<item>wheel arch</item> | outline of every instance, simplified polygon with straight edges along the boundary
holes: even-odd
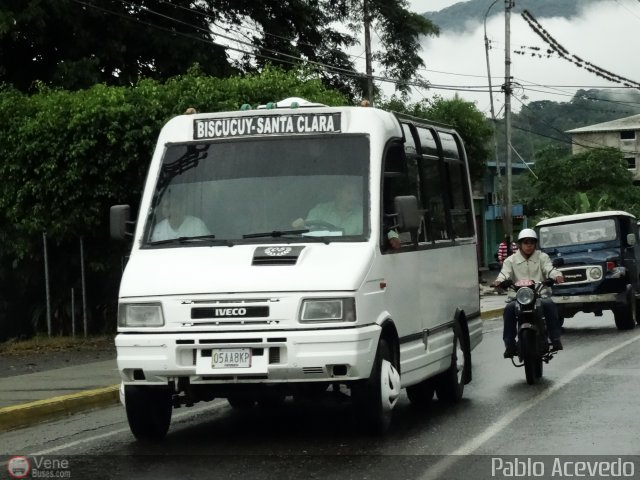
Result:
[[[381,327],[380,339],[384,339],[391,350],[392,354],[394,358],[396,367],[399,373],[401,373],[400,368],[400,357],[399,336],[395,324],[391,318],[387,318],[382,322]]]

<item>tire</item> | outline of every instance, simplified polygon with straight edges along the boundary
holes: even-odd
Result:
[[[400,376],[397,366],[397,361],[392,354],[391,350],[385,339],[381,339],[378,344],[376,355],[369,379],[354,385],[352,391],[354,405],[357,409],[358,416],[365,430],[374,433],[384,433],[390,426],[393,411],[400,393]]]
[[[466,381],[469,376],[470,360],[469,340],[462,334],[462,330],[457,320],[453,327],[453,351],[449,368],[444,372],[435,377],[435,389],[438,399],[447,403],[457,403],[462,398]]]
[[[428,407],[432,402],[435,390],[434,379],[428,378],[419,383],[406,388],[408,398],[412,404],[418,407]]]
[[[524,329],[521,333],[520,343],[521,353],[520,353],[524,366],[525,374],[527,383],[530,385],[536,384],[541,375],[542,366],[538,367],[539,363],[541,363],[537,353],[536,342],[536,334],[532,330]],[[537,375],[539,369],[540,376]]]
[[[534,374],[538,380],[543,377],[543,362],[542,358],[539,357],[535,364],[535,370]]]
[[[138,440],[145,441],[156,441],[164,438],[170,426],[172,413],[172,400],[170,390],[166,387],[125,385],[125,406],[128,422],[132,433]]]
[[[635,326],[637,315],[637,306],[633,289],[629,289],[629,293],[627,297],[627,303],[622,305],[617,305],[612,308],[616,327],[620,330],[629,330],[634,328]]]

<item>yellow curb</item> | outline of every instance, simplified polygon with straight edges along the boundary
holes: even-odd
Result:
[[[81,411],[111,404],[119,403],[119,385],[112,386],[90,390],[12,406],[0,408],[0,432],[37,423],[41,421],[72,414]]]
[[[505,309],[501,308],[497,308],[499,309],[486,310],[481,312],[481,318],[484,319],[488,319],[496,317],[502,316],[503,310]]]

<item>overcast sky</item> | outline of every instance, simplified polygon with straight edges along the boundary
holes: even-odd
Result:
[[[636,81],[640,81],[640,62],[637,55],[639,41],[637,33],[640,29],[640,0],[609,0],[583,11],[579,17],[570,20],[537,16],[538,21],[554,38],[570,52],[602,68]],[[544,52],[547,46],[530,28],[519,14],[511,14],[511,51],[526,47],[527,55],[512,54],[512,76],[521,86],[516,86],[513,107],[517,111],[522,102],[545,99],[561,102],[568,101],[578,88],[617,87],[621,85],[609,82],[558,57],[544,58],[533,56],[530,47],[540,47]],[[431,98],[435,93],[447,98],[453,96],[454,92],[443,88],[486,89],[488,82],[482,23],[469,25],[465,34],[442,33],[440,37],[424,39],[422,52],[427,70],[420,73],[435,86],[444,87],[427,90],[415,90],[412,99]],[[497,2],[487,22],[487,34],[491,42],[490,62],[494,88],[498,89],[494,96],[496,112],[503,109],[504,97],[498,87],[504,82],[505,40],[505,26],[503,2]],[[414,12],[436,11],[456,3],[456,0],[410,0],[411,8]],[[480,109],[489,113],[489,94],[458,91],[459,95],[466,100],[475,101]],[[384,86],[385,93],[390,94],[394,89]]]

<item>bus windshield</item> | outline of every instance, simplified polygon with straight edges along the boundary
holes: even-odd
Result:
[[[319,237],[327,241],[365,241],[369,235],[369,138],[364,135],[341,134],[321,137],[285,137],[257,138],[182,144],[170,144],[166,146],[144,233],[144,245],[198,244],[204,241],[234,243],[271,240],[306,241]]]
[[[614,219],[601,219],[603,220],[587,221],[545,226],[540,228],[540,248],[558,247],[590,243],[611,241],[616,239],[616,227]]]

